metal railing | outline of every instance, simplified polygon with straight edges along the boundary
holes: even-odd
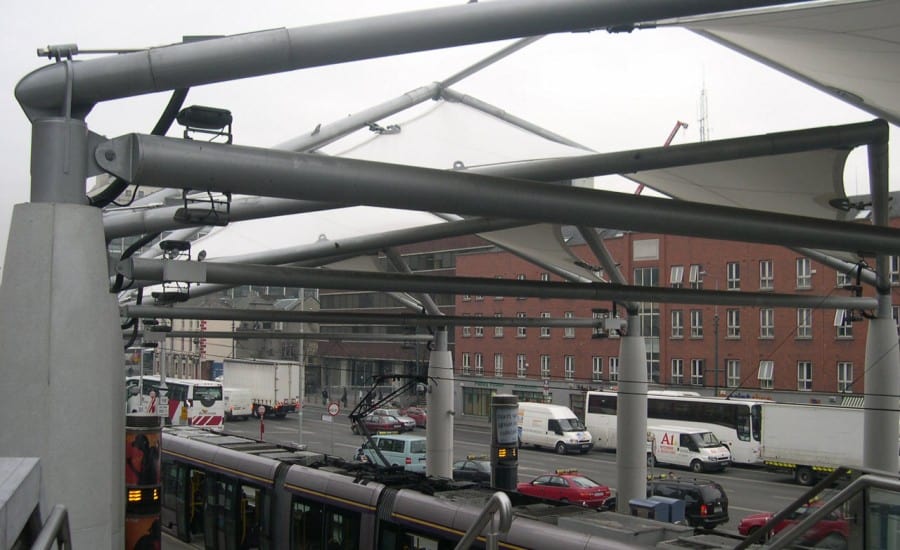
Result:
[[[487,525],[491,521],[491,529],[485,536],[485,550],[494,550],[498,549],[499,536],[508,532],[512,522],[512,506],[508,496],[502,492],[495,492],[491,497],[474,523],[455,547],[455,550],[467,550]],[[499,515],[499,521],[495,526],[494,519]]]
[[[61,548],[64,550],[72,550],[71,534],[70,533],[67,508],[63,505],[57,503],[54,507],[51,513],[34,542],[32,546],[32,550],[50,550],[55,543],[56,548]]]

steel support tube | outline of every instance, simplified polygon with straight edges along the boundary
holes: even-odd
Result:
[[[790,3],[794,0],[615,0],[518,0],[502,2],[474,3],[289,29],[277,29],[167,46],[78,62],[73,76],[72,97],[72,116],[83,118],[97,102],[157,92],[332,64],[463,45],[569,31],[583,31],[648,21]],[[47,111],[56,113],[67,97],[65,64],[57,63],[32,72],[19,82],[14,93],[30,119]]]
[[[611,283],[586,283],[508,280],[478,277],[460,277],[377,273],[294,267],[128,258],[118,264],[117,271],[130,279],[165,281],[206,282],[215,284],[302,287],[376,291],[396,291],[418,293],[462,293],[497,296],[514,296],[623,302],[621,301],[780,307],[801,307],[819,309],[872,309],[878,304],[874,298],[856,297],[796,295],[772,293],[717,291],[619,285]],[[171,273],[191,275],[182,279],[166,277],[167,270]]]
[[[332,333],[288,331],[271,332],[266,331],[173,331],[164,333],[166,338],[199,338],[252,339],[269,339],[276,340],[292,338],[301,338],[309,340],[326,341],[379,342],[405,342],[426,343],[433,340],[433,336],[429,334],[372,334],[366,335],[355,333]],[[123,339],[131,339],[131,333],[123,334]],[[137,335],[141,339],[144,335],[144,331],[139,331]]]
[[[216,191],[357,204],[554,223],[563,223],[675,234],[790,246],[900,254],[900,230],[698,203],[646,197],[459,172],[454,172],[239,146],[204,143],[133,134],[109,141],[97,148],[97,161],[108,171],[135,184],[187,188],[204,187]],[[643,151],[558,160],[560,164],[589,162],[593,169],[585,170],[583,175],[627,172],[643,165]],[[656,166],[676,164],[688,160],[679,154],[679,145],[659,150]],[[692,162],[709,162],[717,158],[716,142],[705,142],[706,155],[693,157]],[[771,135],[743,139],[750,150],[759,142],[771,143]],[[825,133],[843,133],[838,129],[824,129]],[[663,162],[670,151],[674,162]],[[627,155],[638,158],[624,162]],[[873,125],[884,129],[883,121]]]

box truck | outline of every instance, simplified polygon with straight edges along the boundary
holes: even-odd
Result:
[[[564,406],[539,403],[526,403],[519,403],[517,422],[519,446],[530,445],[538,448],[542,447],[551,448],[560,454],[576,451],[587,453],[593,446],[592,437],[583,424],[569,408]]]
[[[683,466],[697,473],[708,471],[722,471],[731,463],[731,454],[727,446],[723,443],[710,431],[697,428],[687,428],[676,426],[656,426],[650,425],[647,430],[652,451],[648,458],[648,467],[660,464]]]
[[[223,364],[223,386],[227,387],[246,388],[250,390],[252,405],[252,414],[257,417],[262,406],[265,416],[282,418],[290,411],[295,411],[299,403],[299,398],[303,393],[300,386],[303,379],[303,370],[298,362],[258,359],[224,359]]]

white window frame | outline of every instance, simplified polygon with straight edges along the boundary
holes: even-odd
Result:
[[[740,290],[740,262],[728,262],[726,265],[726,286],[727,290]]]
[[[810,258],[801,257],[796,259],[796,289],[808,289],[812,288],[812,276],[813,272]]]
[[[812,325],[813,317],[811,308],[797,308],[797,324],[796,339],[811,339],[813,334],[812,331]]]
[[[471,337],[471,326],[463,326],[462,329],[462,336],[465,338]]]
[[[475,325],[474,328],[474,336],[477,337],[483,337],[484,335],[484,326]],[[482,317],[482,314],[479,313],[475,315],[476,319],[476,322],[478,322],[477,319]]]
[[[575,359],[574,355],[564,355],[564,376],[566,380],[574,380],[575,376]]]
[[[470,361],[470,353],[465,351],[462,355],[462,375],[470,375],[471,366]]]
[[[592,381],[597,382],[602,381],[603,365],[603,356],[592,356]]]
[[[760,389],[773,389],[774,383],[774,361],[770,360],[762,360],[759,362],[758,377]]]
[[[525,326],[517,326],[516,331],[516,338],[525,338],[527,335],[527,331]],[[516,312],[516,318],[521,319],[526,319],[526,312]]]
[[[684,385],[684,368],[683,359],[671,359],[671,383],[675,385]]]
[[[737,359],[726,359],[726,383],[727,387],[738,387],[741,382],[741,376],[740,372],[741,362]]]
[[[701,264],[691,264],[689,267],[689,278],[690,288],[695,289],[702,289],[702,284],[703,282],[701,274]]]
[[[812,391],[812,377],[813,375],[812,362],[807,360],[799,360],[797,363],[797,377],[798,391]]]
[[[518,378],[526,378],[527,374],[527,362],[525,354],[517,354],[516,359],[516,370]]]
[[[836,271],[836,288],[842,288],[852,284],[850,275],[846,273],[840,271]]]
[[[551,338],[551,327],[547,326],[541,326],[540,329],[540,338]],[[540,312],[540,319],[550,319],[550,313],[548,312]]]
[[[853,375],[853,363],[851,362],[841,361],[837,363],[837,391],[841,393],[852,393]]]
[[[674,265],[670,267],[670,286],[673,288],[680,288],[683,286],[684,266],[682,265]]]
[[[760,328],[759,339],[773,339],[775,331],[775,315],[774,308],[760,308]]]
[[[475,352],[474,357],[474,370],[475,376],[484,376],[483,358],[483,354],[480,352]]]
[[[692,309],[690,312],[690,326],[691,338],[703,338],[703,310],[699,309]]]
[[[849,339],[853,337],[853,323],[848,311],[845,309],[837,309],[835,315],[834,324],[836,328],[836,337],[839,339]]]
[[[684,335],[684,319],[683,310],[679,309],[674,309],[670,311],[671,323],[671,338],[676,339],[682,339]]]
[[[890,259],[890,281],[891,285],[900,285],[900,256],[893,255],[889,257]]]
[[[741,333],[740,319],[741,310],[738,308],[728,308],[726,311],[726,339],[740,339]]]
[[[609,378],[610,382],[618,381],[619,377],[619,359],[617,356],[613,357],[612,356],[608,358]]]
[[[774,268],[772,260],[759,260],[759,273],[760,277],[759,288],[761,290],[770,290],[774,289]]]
[[[540,281],[544,282],[548,282],[550,280],[550,276],[548,272],[542,272],[540,275]]]
[[[540,355],[540,375],[542,379],[549,379],[551,376],[551,368],[550,355]]]
[[[504,327],[501,325],[494,326],[494,338],[502,338],[504,335]],[[496,318],[501,318],[503,313],[495,313],[494,316]]]
[[[575,338],[575,327],[564,327],[564,338]],[[564,314],[564,319],[574,319],[574,313],[570,311],[566,311]]]
[[[494,378],[503,378],[503,353],[494,353]]]
[[[691,359],[690,363],[691,371],[691,379],[690,384],[694,386],[704,386],[704,369],[705,359]]]

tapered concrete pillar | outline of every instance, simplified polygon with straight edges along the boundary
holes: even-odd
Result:
[[[448,336],[446,328],[442,327],[435,332],[433,343],[434,348],[430,355],[428,374],[428,419],[426,431],[427,443],[427,462],[426,475],[452,478],[454,419],[454,373],[451,353],[448,349]]]
[[[864,467],[891,472],[898,472],[898,424],[900,420],[897,395],[900,391],[900,353],[898,349],[897,325],[890,315],[890,295],[878,297],[888,303],[886,315],[869,321],[865,356],[864,405],[865,409],[863,463]]]
[[[124,547],[124,359],[117,304],[109,291],[106,250],[100,210],[75,203],[84,200],[88,133],[82,120],[47,119],[34,122],[32,153],[32,202],[14,207],[0,293],[0,417],[5,420],[0,433],[0,456],[27,456],[41,458],[41,511],[44,519],[53,505],[62,504],[68,508],[74,548],[115,549]]]
[[[646,476],[647,472],[646,455],[647,413],[647,375],[646,344],[640,333],[640,321],[638,315],[629,315],[627,335],[621,339],[619,362],[619,383],[617,413],[617,448],[616,467],[618,484],[617,495],[617,512],[629,513],[629,500],[636,498],[646,498]]]

